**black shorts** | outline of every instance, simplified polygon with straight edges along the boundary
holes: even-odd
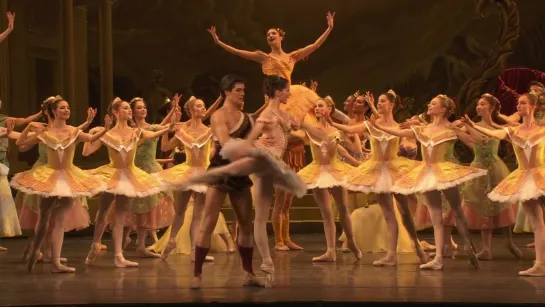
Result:
[[[239,191],[249,190],[253,185],[253,183],[249,176],[232,176],[224,178],[210,184],[208,185],[211,187],[216,188],[222,192],[226,193],[230,192]],[[222,158],[218,155],[214,155],[210,161],[208,169],[212,169],[216,167],[225,166],[231,162]]]

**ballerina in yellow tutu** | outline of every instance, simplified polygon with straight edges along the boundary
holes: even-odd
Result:
[[[362,258],[362,254],[355,242],[347,203],[346,176],[354,167],[340,160],[340,156],[356,167],[360,162],[353,158],[339,143],[341,139],[341,132],[327,122],[326,117],[334,111],[334,101],[329,97],[315,101],[314,116],[311,120],[315,122],[311,129],[305,128],[310,125],[303,126],[304,130],[292,132],[293,135],[305,140],[310,145],[313,161],[297,173],[309,189],[313,191],[314,198],[319,206],[323,219],[327,248],[326,253],[311,260],[317,262],[336,262],[336,253],[335,244],[336,232],[333,213],[330,201],[330,194],[335,200],[339,213],[339,219],[347,239],[347,246],[354,254],[358,260]]]
[[[157,194],[162,191],[159,181],[149,174],[135,166],[134,160],[139,142],[156,138],[167,132],[174,127],[174,118],[169,126],[153,132],[139,128],[131,128],[128,121],[132,119],[132,110],[128,102],[115,98],[109,106],[108,111],[115,119],[115,125],[108,133],[98,132],[102,136],[98,140],[91,142],[85,142],[83,150],[83,156],[87,156],[97,151],[103,144],[107,146],[110,164],[88,171],[106,183],[107,189],[102,193],[96,219],[93,242],[89,253],[85,261],[86,265],[93,265],[100,248],[100,242],[106,226],[106,220],[107,214],[115,198],[115,220],[112,232],[114,245],[114,263],[117,268],[138,267],[138,263],[129,261],[124,258],[122,245],[123,237],[123,229],[126,212],[130,210],[132,199],[136,197],[141,198]]]
[[[215,29],[214,25],[208,30],[214,39],[215,43],[230,53],[234,54],[247,60],[253,61],[261,64],[264,75],[278,75],[286,79],[291,83],[291,75],[297,62],[306,58],[323,44],[333,29],[335,13],[328,12],[326,16],[328,27],[324,33],[312,44],[289,53],[284,52],[282,48],[282,42],[286,33],[282,30],[278,28],[272,28],[267,31],[267,41],[272,50],[268,54],[261,51],[248,51],[237,49],[220,41]],[[320,98],[314,91],[302,85],[294,85],[292,84],[290,88],[291,96],[286,104],[282,105],[282,109],[288,112],[300,121],[304,118],[309,109],[313,107],[314,103]]]
[[[161,257],[164,261],[173,250],[183,252],[181,248],[185,237],[184,232],[180,232],[184,224],[186,211],[191,198],[193,199],[192,212],[192,217],[189,230],[191,257],[192,262],[195,257],[195,237],[200,229],[204,205],[205,193],[208,186],[200,184],[188,186],[184,185],[186,180],[193,175],[204,173],[210,163],[210,158],[214,153],[212,129],[202,123],[207,115],[207,111],[203,101],[192,96],[184,103],[184,109],[191,119],[178,125],[174,137],[169,140],[167,135],[163,136],[161,143],[161,151],[168,151],[182,145],[187,158],[185,162],[157,173],[157,177],[167,188],[175,191],[175,215],[171,226],[159,241],[148,248],[157,252],[161,252]],[[213,261],[214,257],[206,256],[205,261]]]
[[[462,119],[464,124],[490,137],[511,141],[516,155],[518,168],[506,177],[487,195],[490,200],[509,204],[520,201],[525,210],[534,232],[535,240],[536,261],[533,267],[527,270],[518,272],[523,276],[536,276],[541,277],[545,276],[545,239],[544,234],[545,226],[542,207],[540,201],[545,194],[545,127],[539,126],[536,122],[534,115],[537,103],[537,95],[526,93],[519,97],[517,105],[517,114],[522,117],[523,123],[518,126],[501,129],[488,129],[471,121],[467,115]]]
[[[386,257],[373,262],[375,266],[395,266],[397,262],[397,249],[399,233],[398,224],[393,202],[394,197],[404,225],[410,237],[416,253],[422,263],[427,263],[427,257],[421,248],[417,237],[416,230],[409,207],[409,202],[407,196],[400,194],[392,193],[392,186],[397,179],[418,166],[418,162],[398,155],[400,141],[399,137],[378,130],[370,125],[369,121],[365,121],[361,124],[349,126],[334,123],[331,119],[327,120],[334,127],[346,133],[367,133],[371,147],[371,157],[347,174],[347,190],[362,192],[366,194],[374,193],[381,208],[387,225],[389,242]],[[393,110],[395,105],[400,103],[397,96],[393,91],[389,91],[380,95],[377,107],[378,122],[386,127],[398,128],[398,124],[393,117]],[[367,93],[366,100],[373,109],[374,107],[374,99],[372,94]]]
[[[75,269],[62,265],[60,259],[64,233],[64,216],[74,203],[74,199],[80,197],[90,197],[107,189],[104,182],[73,165],[75,150],[77,141],[92,142],[100,138],[109,130],[111,123],[110,117],[106,115],[104,130],[94,135],[87,134],[75,127],[65,124],[70,116],[70,109],[68,104],[62,97],[58,96],[43,107],[53,121],[49,126],[39,123],[32,123],[21,133],[17,146],[26,146],[36,144],[40,142],[47,146],[47,164],[37,166],[28,171],[16,174],[11,181],[11,186],[28,195],[37,195],[41,196],[39,218],[35,230],[34,240],[31,244],[27,265],[27,269],[31,272],[39,256],[39,251],[47,233],[49,218],[53,209],[54,228],[51,233],[52,240],[51,245],[52,263],[51,272],[58,273],[64,273],[75,272]],[[35,129],[36,135],[28,135],[31,129]]]
[[[473,266],[478,267],[479,263],[474,250],[469,233],[467,221],[461,207],[461,199],[458,187],[463,183],[473,179],[487,174],[486,170],[465,166],[447,161],[453,150],[454,144],[458,137],[447,118],[455,111],[454,101],[445,95],[437,95],[428,105],[427,114],[433,118],[432,123],[424,126],[413,126],[409,129],[401,129],[397,127],[388,126],[379,121],[371,121],[372,126],[389,134],[401,137],[415,138],[420,142],[423,160],[419,165],[397,179],[391,189],[392,192],[407,195],[421,193],[427,198],[433,225],[436,249],[435,259],[419,267],[423,269],[441,270],[443,266],[443,254],[444,242],[441,192],[445,195],[455,215],[457,222],[457,226],[462,236],[466,252]]]

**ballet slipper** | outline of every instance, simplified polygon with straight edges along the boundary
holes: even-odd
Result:
[[[263,287],[266,285],[260,281],[256,276],[247,272],[245,272],[243,287]]]
[[[69,267],[66,266],[61,264],[61,258],[58,259],[52,258],[52,264],[50,270],[51,273],[73,273],[77,270],[75,268]]]
[[[114,263],[117,268],[138,267],[138,263],[127,260],[126,260],[122,254],[119,254],[115,256]]]
[[[434,251],[436,249],[435,245],[433,245],[429,243],[426,241],[420,241],[420,245],[423,250],[426,251]]]
[[[533,267],[529,269],[524,271],[520,271],[519,274],[520,276],[535,277],[545,277],[545,264],[540,262],[537,262],[536,260]]]
[[[107,250],[107,246],[102,244],[99,244],[100,250]]]
[[[389,252],[386,256],[380,259],[373,262],[373,265],[376,266],[384,266],[395,267],[397,264],[397,258],[395,254],[390,254]]]
[[[330,250],[329,248],[328,251],[324,254],[320,256],[316,257],[313,257],[312,260],[314,262],[335,262],[336,260],[336,255],[334,249]]]
[[[290,248],[282,243],[283,244],[275,244],[275,250],[280,251],[289,251],[290,249]]]
[[[292,241],[288,242],[285,242],[285,244],[289,249],[290,250],[304,250],[303,247],[302,247],[298,245]]]
[[[420,263],[423,264],[427,263],[430,260],[428,256],[424,251],[420,243],[418,241],[418,245],[416,245],[413,243],[411,244],[412,248],[419,259]]]
[[[42,259],[40,260],[44,263],[52,263],[53,260],[52,259],[50,256],[44,253]],[[67,258],[59,258],[59,261],[62,263],[66,263],[68,262]]]
[[[436,257],[434,259],[425,264],[420,265],[420,269],[425,270],[442,270],[443,268],[442,258]]]
[[[520,249],[512,242],[506,242],[506,247],[511,254],[515,256],[515,258],[519,260],[522,259],[523,254],[522,253]]]
[[[478,254],[477,252],[476,257],[480,260],[492,260],[492,255],[490,251],[488,250],[482,249]]]
[[[165,248],[162,252],[160,256],[160,258],[165,262],[172,250],[176,248],[176,242],[173,240],[169,240]]]
[[[85,265],[89,265],[89,266],[93,265],[99,252],[100,252],[100,244],[98,243],[94,243],[91,245],[91,249],[85,261]]]
[[[8,249],[4,247],[0,246],[0,252],[4,252],[8,251]]]
[[[140,247],[136,249],[136,254],[137,252],[138,257],[143,258],[160,258],[161,256],[161,255],[148,250],[145,248]]]

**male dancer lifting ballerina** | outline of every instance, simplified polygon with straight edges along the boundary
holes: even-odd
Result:
[[[253,184],[249,176],[232,176],[218,180],[207,188],[200,232],[196,239],[194,271],[194,278],[190,288],[197,289],[201,287],[202,277],[202,267],[206,256],[210,249],[211,235],[216,225],[221,207],[227,194],[229,197],[239,225],[239,231],[237,239],[237,245],[241,257],[243,270],[245,271],[244,286],[264,286],[253,273],[252,264],[253,251],[252,198],[250,188]],[[225,143],[232,138],[246,138],[253,126],[253,119],[247,114],[240,111],[244,103],[244,80],[234,75],[227,75],[220,81],[221,94],[224,99],[224,103],[222,107],[215,111],[211,117],[211,125],[214,141],[215,152],[210,161],[209,169],[229,164],[230,161],[222,158],[220,152]]]

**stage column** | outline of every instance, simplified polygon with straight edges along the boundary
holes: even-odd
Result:
[[[75,97],[74,92],[74,87],[75,83],[74,78],[75,77],[74,70],[74,13],[73,0],[61,0],[62,22],[63,69],[63,98],[70,102],[76,114],[78,108],[77,104],[74,100]],[[75,122],[75,116],[72,116],[70,121],[73,125]]]
[[[101,122],[107,111],[107,108],[113,99],[113,53],[112,30],[112,6],[114,2],[113,0],[99,0],[99,49],[100,75],[101,97],[100,118]]]
[[[76,125],[83,123],[87,117],[87,110],[89,106],[88,75],[88,56],[87,52],[88,44],[88,22],[87,15],[88,13],[87,6],[82,5],[74,7],[74,75],[77,76],[74,81],[74,104],[75,108],[74,117],[76,121]]]

